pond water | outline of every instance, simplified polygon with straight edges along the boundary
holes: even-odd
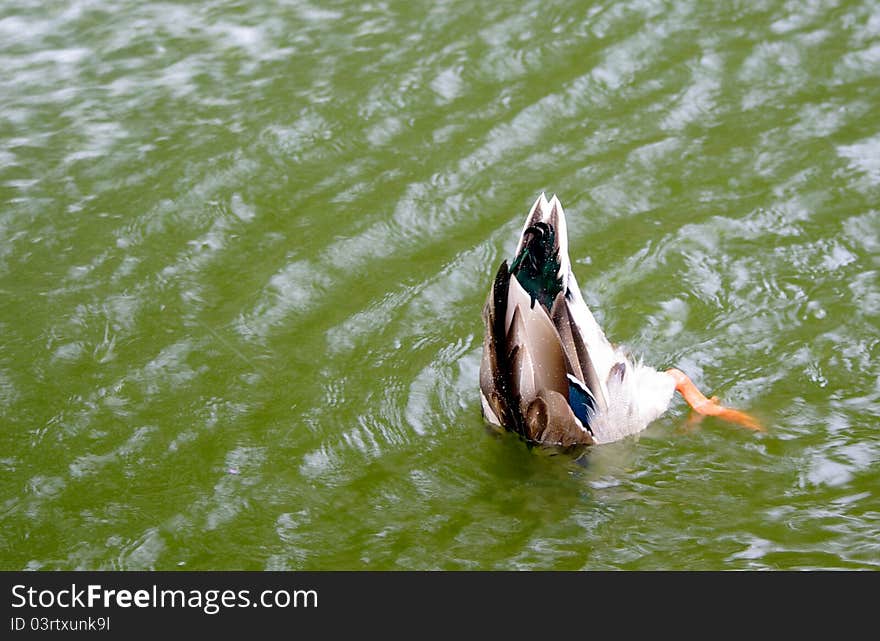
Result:
[[[870,1],[626,2],[337,2],[197,3],[1,0],[0,45],[0,565],[4,569],[738,569],[877,568],[880,563],[880,348],[880,5]],[[595,448],[578,460],[529,449],[513,436],[494,436],[481,421],[477,378],[482,338],[481,309],[498,264],[512,253],[525,214],[541,190],[559,195],[568,215],[571,258],[585,297],[609,337],[657,368],[680,367],[705,391],[759,417],[769,430],[761,435],[712,419],[694,422],[681,399],[639,436]]]

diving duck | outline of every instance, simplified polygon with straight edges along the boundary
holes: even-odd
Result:
[[[641,431],[668,408],[675,391],[679,391],[697,414],[719,417],[759,432],[764,428],[750,415],[720,405],[716,397],[706,398],[683,372],[677,369],[659,371],[632,359],[626,352],[610,343],[587,306],[570,265],[565,213],[555,194],[549,201],[542,192],[528,214],[512,262],[503,261],[496,275],[482,314],[486,328],[480,372],[481,406],[487,422],[517,433],[531,444],[568,447],[607,443]]]

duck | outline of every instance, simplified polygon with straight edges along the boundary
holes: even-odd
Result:
[[[586,303],[575,276],[568,251],[567,223],[563,207],[555,193],[549,201],[542,192],[527,214],[512,261],[503,260],[495,276],[481,314],[485,327],[479,376],[481,408],[484,419],[493,427],[516,433],[531,445],[568,448],[605,444],[639,433],[666,411],[678,391],[698,416],[714,416],[754,431],[765,431],[762,425],[749,414],[722,405],[717,397],[706,397],[681,369],[656,370],[609,341]]]

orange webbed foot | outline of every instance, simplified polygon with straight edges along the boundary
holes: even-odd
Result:
[[[702,394],[687,375],[677,369],[673,368],[666,371],[676,382],[676,390],[681,393],[684,398],[694,411],[702,415],[719,417],[729,422],[734,423],[755,431],[767,431],[756,419],[741,411],[725,407],[720,404],[716,396],[709,398]]]

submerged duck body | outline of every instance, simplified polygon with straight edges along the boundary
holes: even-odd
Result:
[[[720,406],[715,399],[706,399],[680,370],[659,371],[635,360],[609,342],[584,300],[570,264],[565,213],[555,194],[549,201],[542,192],[528,214],[512,262],[503,261],[496,275],[483,310],[485,334],[480,372],[481,405],[484,416],[492,424],[517,433],[530,443],[566,447],[607,443],[641,431],[667,409],[677,389],[698,413],[720,416],[754,429],[762,429],[750,416]]]

